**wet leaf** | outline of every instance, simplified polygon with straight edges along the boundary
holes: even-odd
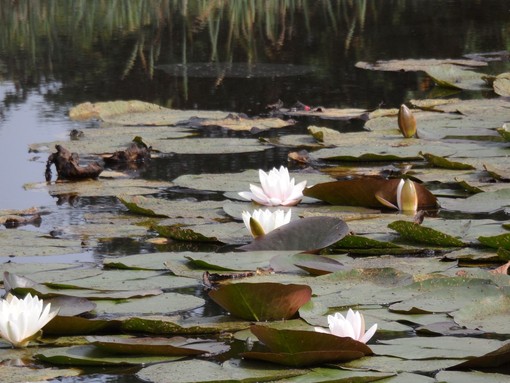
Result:
[[[294,265],[299,268],[304,270],[313,275],[322,275],[332,273],[337,271],[346,269],[346,267],[341,263],[333,259],[313,254],[299,254],[294,257],[295,261]]]
[[[384,379],[394,375],[394,373],[386,373],[382,374],[377,372],[365,371],[351,371],[334,368],[320,368],[314,368],[309,372],[303,375],[286,379],[286,382],[291,383],[324,382],[349,383],[351,382],[364,383],[377,381],[386,382]],[[410,379],[409,377],[407,382],[411,381],[414,383],[424,383],[418,379],[420,378],[416,378]]]
[[[483,79],[483,74],[464,69],[456,65],[446,64],[440,64],[442,65],[432,66],[426,69],[426,72],[439,86],[448,87],[459,89],[476,90],[486,88],[486,83]]]
[[[444,233],[438,231],[431,228],[420,225],[413,222],[401,221],[396,221],[389,224],[388,227],[398,232],[403,238],[408,240],[435,246],[456,247],[461,247],[466,245],[463,241]]]
[[[310,287],[306,285],[271,283],[245,283],[241,282],[222,285],[216,290],[209,291],[209,295],[215,302],[235,316],[243,319],[259,321],[289,319],[293,317],[302,305],[309,301],[311,297],[311,291]]]
[[[203,127],[212,126],[217,126],[236,131],[249,131],[253,129],[260,130],[264,130],[287,127],[295,124],[295,122],[291,120],[283,120],[279,118],[251,118],[243,117],[237,114],[229,114],[226,118],[220,119],[211,119],[200,121],[198,125]]]
[[[229,382],[236,383],[274,381],[304,374],[309,370],[291,369],[265,365],[263,366],[245,361],[231,360],[225,362],[221,364],[202,360],[188,360],[159,364],[141,369],[136,375],[140,379],[146,382],[157,383],[167,383],[170,376],[173,383],[208,383]]]
[[[510,207],[510,188],[506,188],[490,192],[479,193],[464,199],[455,199],[457,200],[445,199],[441,200],[441,207],[447,210],[458,211],[466,213],[490,213],[506,207]]]
[[[359,179],[321,183],[305,189],[303,193],[304,195],[319,199],[334,205],[341,205],[375,207],[381,208],[385,207],[376,196],[376,195],[397,206],[396,195],[397,187],[400,181],[399,179],[365,178],[357,178]],[[437,202],[436,197],[423,186],[415,182],[415,186],[418,196],[418,208],[432,208],[437,206]]]
[[[132,299],[124,301],[114,301],[102,300],[97,302],[96,312],[100,315],[132,314],[135,313],[142,315],[165,314],[193,309],[204,305],[205,301],[201,298],[183,294],[168,292],[158,296],[136,299]]]
[[[145,365],[154,363],[158,363],[177,360],[183,357],[169,356],[120,356],[99,350],[96,346],[89,345],[87,346],[77,346],[58,348],[54,348],[46,349],[35,355],[35,359],[53,364],[60,365],[89,366],[102,366],[125,365]]]
[[[452,371],[439,371],[435,376],[437,382],[460,383],[484,383],[488,382],[495,383],[506,383],[508,380],[508,375],[504,374],[491,373],[487,373],[475,371],[468,372]]]
[[[508,316],[510,313],[510,296],[507,294],[498,294],[492,293],[485,296],[474,295],[470,303],[465,305],[453,314],[455,322],[462,326],[472,329],[478,329],[485,332],[490,332],[504,334],[508,334]],[[503,277],[508,281],[509,277],[505,275]]]
[[[7,365],[2,365],[0,372],[0,380],[4,383],[16,383],[23,382],[27,383],[34,382],[34,383],[41,382],[46,382],[55,379],[60,379],[80,375],[82,371],[75,368],[66,369],[42,368],[34,368],[25,366]]]
[[[440,337],[422,337],[400,338],[389,340],[379,341],[379,343],[371,346],[374,353],[381,356],[392,356],[410,360],[421,360],[433,358],[440,359],[465,359],[483,355],[501,346],[503,342],[496,340],[465,337],[458,337],[442,336]]]
[[[86,338],[89,342],[104,351],[112,354],[135,355],[184,356],[200,355],[205,353],[214,354],[227,351],[230,348],[223,343],[198,339],[188,339],[183,337],[163,338],[154,338],[146,337],[140,338],[112,336],[95,336]]]
[[[506,73],[499,74],[495,79],[493,83],[494,92],[499,95],[505,97],[509,97],[510,95],[510,72],[506,72]]]
[[[272,231],[266,235],[257,237],[249,244],[238,248],[244,251],[283,250],[317,251],[333,244],[341,239],[347,234],[349,229],[343,220],[337,218],[322,216],[324,217],[311,217],[305,218],[291,222]]]
[[[480,370],[492,368],[507,365],[510,361],[510,343],[507,342],[499,348],[484,355],[473,358],[449,368],[451,370]]]
[[[386,71],[426,71],[428,68],[439,65],[446,64],[469,67],[480,67],[487,66],[487,62],[475,60],[459,59],[407,59],[403,60],[378,60],[374,63],[362,62],[357,62],[355,66],[362,69]]]
[[[250,328],[253,334],[263,343],[269,348],[271,352],[247,352],[240,354],[246,358],[263,360],[295,367],[300,367],[320,364],[330,362],[346,361],[360,358],[366,355],[371,355],[372,351],[368,346],[349,337],[339,337],[329,334],[319,333],[312,331],[277,329],[268,326],[254,325]]]
[[[490,237],[480,236],[478,239],[483,245],[488,246],[494,248],[501,248],[506,250],[510,250],[510,233]]]
[[[44,327],[43,331],[45,335],[71,336],[74,335],[84,335],[100,333],[116,333],[120,331],[121,322],[116,320],[92,319],[74,316],[62,316],[58,315]]]
[[[346,363],[342,363],[339,367],[358,370],[365,370],[385,372],[399,372],[399,376],[408,376],[408,380],[402,380],[402,383],[414,382],[421,381],[414,379],[424,375],[401,374],[402,371],[412,372],[416,372],[417,374],[432,373],[451,366],[458,363],[459,359],[439,358],[434,358],[422,360],[407,360],[395,357],[379,356],[374,356],[366,357]],[[392,378],[387,380],[383,380],[382,382],[393,382]],[[424,380],[428,383],[436,383],[435,380],[430,381]]]
[[[428,162],[430,165],[441,168],[456,170],[472,170],[476,168],[471,165],[455,161],[451,161],[443,157],[439,156],[429,153],[420,153]]]

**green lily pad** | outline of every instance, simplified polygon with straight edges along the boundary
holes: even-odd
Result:
[[[389,340],[379,341],[379,343],[371,346],[372,350],[376,355],[397,357],[409,360],[421,360],[434,358],[439,359],[466,359],[483,355],[502,346],[503,342],[497,340],[466,337],[456,337],[442,336],[440,337],[422,337],[400,338]]]
[[[459,359],[439,358],[434,358],[422,360],[408,360],[394,357],[382,356],[377,356],[366,357],[345,363],[341,363],[341,367],[358,370],[366,370],[384,372],[399,372],[399,376],[402,371],[415,372],[421,374],[427,373],[429,374],[451,366],[458,363]],[[412,379],[404,382],[416,382]],[[431,383],[436,382],[434,379]]]
[[[504,383],[508,382],[508,375],[503,374],[491,373],[487,373],[475,371],[470,372],[452,371],[439,371],[435,376],[437,382],[460,383],[484,383],[488,382],[495,383]]]
[[[490,352],[484,355],[472,358],[467,361],[461,363],[451,367],[450,370],[480,370],[492,368],[507,365],[510,361],[510,343],[507,343],[502,346],[496,350]]]
[[[483,245],[498,249],[498,248],[502,248],[506,250],[510,250],[510,233],[506,234],[503,234],[491,237],[481,236],[478,239]]]
[[[324,368],[320,367],[318,368],[314,368],[309,372],[303,375],[286,379],[286,382],[290,383],[325,382],[347,383],[351,382],[364,383],[377,381],[386,382],[386,378],[396,375],[392,373],[383,373],[367,371],[351,371],[332,368]],[[406,382],[424,383],[418,379],[410,379]]]
[[[204,305],[206,301],[197,297],[176,293],[165,293],[158,296],[120,301],[114,301],[102,300],[97,302],[96,312],[100,315],[109,315],[130,314],[134,313],[142,315],[150,315],[162,313],[169,313],[190,310]]]
[[[311,217],[305,218],[291,222],[272,231],[265,235],[257,237],[249,244],[238,248],[244,251],[283,250],[317,251],[335,243],[345,236],[349,230],[344,221],[338,218],[325,217]]]
[[[441,207],[447,210],[458,211],[466,213],[490,213],[506,207],[510,207],[510,188],[506,188],[491,192],[486,192],[473,195],[465,199],[458,199],[454,200],[446,199],[441,199]]]
[[[427,68],[426,73],[440,86],[458,89],[477,90],[488,87],[486,83],[483,79],[484,74],[470,71],[456,65],[446,64],[443,64]]]
[[[431,228],[420,225],[413,222],[409,222],[400,220],[390,223],[388,227],[398,232],[405,239],[434,246],[455,247],[461,247],[466,245],[463,241],[444,233],[438,231]]]
[[[493,83],[494,92],[499,95],[505,97],[509,97],[510,95],[510,72],[505,72],[507,73],[502,73],[497,76],[496,77]]]
[[[420,153],[429,163],[430,165],[441,168],[456,170],[472,170],[476,168],[471,165],[455,161],[451,161],[443,157],[439,156],[429,153]]]
[[[34,356],[38,360],[58,365],[91,366],[104,366],[127,365],[144,365],[178,360],[183,357],[169,356],[156,356],[148,355],[142,356],[128,356],[124,355],[120,356],[99,350],[97,347],[90,345],[85,346],[77,346],[58,348],[54,348],[46,349]]]
[[[260,130],[264,130],[287,127],[295,124],[295,122],[291,120],[283,120],[279,118],[248,118],[240,116],[236,114],[229,114],[226,118],[220,119],[209,119],[198,122],[198,125],[203,127],[212,126],[219,126],[223,128],[238,131],[249,131],[253,129]]]
[[[35,368],[15,365],[3,365],[0,371],[0,380],[4,383],[15,383],[24,382],[28,383],[32,382],[36,383],[49,381],[55,379],[77,376],[81,374],[81,370],[75,368],[65,369],[41,368],[33,369]]]
[[[479,329],[486,332],[508,334],[508,324],[507,319],[510,312],[510,294],[497,294],[493,293],[486,296],[480,296],[476,293],[476,298],[473,297],[470,304],[465,305],[453,314],[455,322],[462,326],[472,329]],[[504,276],[506,280],[509,276]]]
[[[95,336],[85,338],[89,342],[104,351],[112,354],[135,355],[149,355],[172,356],[188,356],[204,354],[204,353],[215,354],[227,351],[230,348],[223,343],[198,339],[188,339],[183,337],[163,338],[152,338],[148,337],[138,338],[131,337]]]
[[[259,321],[289,319],[293,317],[302,305],[309,301],[311,297],[311,288],[306,285],[271,283],[245,283],[241,282],[222,285],[216,290],[209,291],[209,296],[219,305],[235,316],[243,319]]]
[[[64,316],[58,315],[44,327],[43,331],[45,335],[71,336],[74,335],[85,335],[103,332],[116,333],[120,331],[121,322],[116,320],[96,319],[91,319],[75,316]]]
[[[218,316],[192,316],[188,318],[183,318],[179,315],[175,316],[158,316],[153,315],[141,317],[137,316],[122,318],[122,322],[121,329],[125,332],[129,332],[167,335],[173,334],[199,336],[203,336],[207,334],[216,335],[223,333],[234,332],[249,328],[251,322],[239,320],[224,315]]]
[[[55,238],[51,237],[38,232],[23,230],[0,230],[0,246],[3,256],[14,256],[18,257],[37,256],[48,256],[64,254],[77,254],[85,252],[80,239]],[[25,246],[28,242],[31,246]]]
[[[170,363],[164,363],[151,366],[142,369],[135,375],[140,379],[146,382],[157,383],[161,383],[168,382],[168,378],[171,377],[173,383],[208,383],[227,382],[238,383],[253,382],[276,381],[303,374],[309,370],[292,369],[263,365],[243,361],[230,360],[220,364],[202,360],[187,360]]]

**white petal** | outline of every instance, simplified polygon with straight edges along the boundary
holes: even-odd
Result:
[[[372,337],[375,333],[377,329],[377,324],[374,324],[363,336],[361,339],[359,339],[360,342],[367,343]]]
[[[317,332],[321,333],[332,334],[327,329],[320,327],[314,327],[314,330]]]

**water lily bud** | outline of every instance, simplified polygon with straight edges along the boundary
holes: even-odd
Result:
[[[277,210],[273,212],[268,209],[263,210],[259,209],[252,212],[245,211],[241,214],[245,225],[254,238],[264,235],[277,228],[290,222],[291,216],[291,208],[286,212],[283,210]]]
[[[415,117],[406,105],[402,104],[399,110],[398,117],[398,126],[401,132],[405,138],[415,137],[417,132],[416,123]]]
[[[405,212],[410,212],[415,213],[418,207],[418,197],[416,189],[413,181],[408,179],[406,180],[401,180],[398,186],[397,191],[397,202],[399,210]]]
[[[249,222],[249,227],[252,234],[254,238],[261,236],[265,234],[264,230],[262,226],[257,220],[252,217],[250,217]]]

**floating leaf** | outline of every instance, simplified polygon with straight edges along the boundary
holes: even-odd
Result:
[[[156,225],[152,228],[160,235],[164,237],[169,238],[180,241],[203,242],[210,242],[215,243],[220,241],[215,237],[208,237],[194,231],[192,227],[190,229],[187,225],[181,224],[176,224],[172,225]]]
[[[188,339],[183,337],[163,338],[157,338],[143,337],[143,338],[104,336],[94,336],[86,338],[89,342],[104,351],[112,354],[139,355],[181,356],[185,356],[198,355],[206,353],[212,354],[227,351],[228,347],[223,343],[198,339]]]
[[[243,319],[260,321],[289,319],[293,317],[302,305],[309,301],[311,297],[311,288],[306,285],[271,283],[245,283],[242,282],[226,284],[221,286],[216,290],[209,291],[209,295],[215,302],[235,316]]]
[[[82,371],[75,368],[70,369],[38,368],[37,369],[32,367],[17,365],[10,365],[4,364],[0,370],[0,381],[3,383],[16,383],[23,382],[27,383],[32,382],[46,382],[58,379],[65,379],[69,377],[81,375]]]
[[[501,248],[506,250],[510,250],[510,233],[506,234],[503,234],[491,237],[481,236],[477,239],[484,245],[487,246],[494,248]]]
[[[323,275],[335,272],[341,270],[345,270],[346,268],[343,264],[333,259],[326,257],[318,255],[305,253],[294,256],[295,261],[294,265],[308,272],[313,275]]]
[[[258,364],[251,363],[246,361],[230,360],[220,364],[208,361],[195,359],[195,360],[178,361],[171,363],[164,363],[151,366],[142,369],[135,375],[144,382],[163,383],[169,382],[170,376],[172,383],[217,383],[221,382],[238,383],[276,381],[285,380],[290,377],[301,375],[309,371],[307,370],[291,369],[265,365],[263,368]]]
[[[246,358],[263,360],[295,367],[300,367],[330,362],[347,361],[360,358],[366,355],[371,355],[372,351],[368,346],[349,337],[338,337],[330,334],[318,333],[314,331],[310,331],[279,329],[258,325],[253,325],[250,329],[253,334],[263,343],[269,348],[271,352],[245,352],[240,355]]]
[[[393,383],[393,380],[387,380],[384,378],[389,378],[396,375],[392,372],[386,373],[367,371],[351,371],[335,368],[326,368],[318,367],[303,375],[286,379],[286,383],[298,383],[321,382],[349,383],[353,382],[360,383],[365,383],[377,381]],[[427,382],[422,381],[419,375],[414,375],[408,374],[407,380],[404,382],[423,383],[433,383],[433,381]]]
[[[460,66],[473,67],[479,67],[488,66],[487,62],[477,60],[461,59],[407,59],[403,60],[378,60],[374,63],[362,62],[357,62],[355,66],[362,69],[386,71],[394,71],[398,72],[403,71],[426,71],[428,68],[440,65],[448,64]]]
[[[67,336],[78,335],[85,335],[103,332],[116,333],[120,331],[121,322],[116,320],[95,319],[91,319],[75,316],[64,316],[58,315],[44,327],[44,334],[49,335]]]
[[[480,370],[498,367],[508,365],[510,362],[510,343],[506,343],[498,349],[481,356],[475,357],[466,361],[456,365],[449,368],[449,370]]]
[[[376,207],[380,208],[385,207],[375,195],[397,206],[397,187],[400,181],[399,179],[365,178],[357,178],[359,179],[321,183],[305,189],[303,193],[304,195],[319,199],[334,205],[362,206],[369,207]],[[423,186],[414,182],[418,198],[418,208],[432,208],[437,206],[437,200],[435,196]]]
[[[115,355],[102,351],[91,345],[85,346],[77,346],[46,349],[35,355],[35,358],[41,361],[59,365],[92,366],[134,365],[144,365],[178,360],[183,357],[169,356],[123,356]]]
[[[423,226],[413,222],[403,221],[401,220],[390,223],[388,227],[398,232],[405,239],[434,246],[457,247],[465,246],[464,242],[456,238],[428,227]]]
[[[439,86],[448,87],[459,89],[476,90],[486,88],[486,83],[482,78],[483,74],[464,69],[456,65],[446,64],[433,66],[426,69],[426,72]]]
[[[283,120],[279,118],[251,118],[243,117],[237,114],[229,114],[226,118],[220,119],[211,119],[199,121],[198,126],[206,127],[209,126],[219,126],[223,128],[238,131],[249,131],[253,129],[260,130],[264,130],[287,127],[295,124],[295,121],[289,120]]]
[[[444,157],[439,156],[429,153],[419,153],[428,161],[430,165],[440,168],[450,169],[455,170],[471,170],[476,168],[471,165],[459,162],[449,160]]]
[[[508,375],[504,374],[491,373],[487,373],[475,371],[468,372],[454,371],[439,371],[435,376],[436,379],[435,382],[462,383],[484,383],[488,382],[495,383],[508,383]]]
[[[493,83],[494,92],[499,95],[505,97],[509,97],[510,95],[510,72],[505,72],[507,73],[502,73],[497,76],[496,77]]]
[[[263,236],[256,237],[250,244],[238,248],[245,251],[278,250],[317,251],[333,244],[345,236],[348,232],[348,228],[344,221],[338,218],[322,216],[324,217],[310,217],[290,222],[290,223],[280,227]]]
[[[475,194],[465,199],[457,199],[453,200],[449,199],[443,199],[441,202],[441,207],[447,210],[458,211],[466,213],[490,213],[506,207],[510,207],[510,187],[498,190]]]

